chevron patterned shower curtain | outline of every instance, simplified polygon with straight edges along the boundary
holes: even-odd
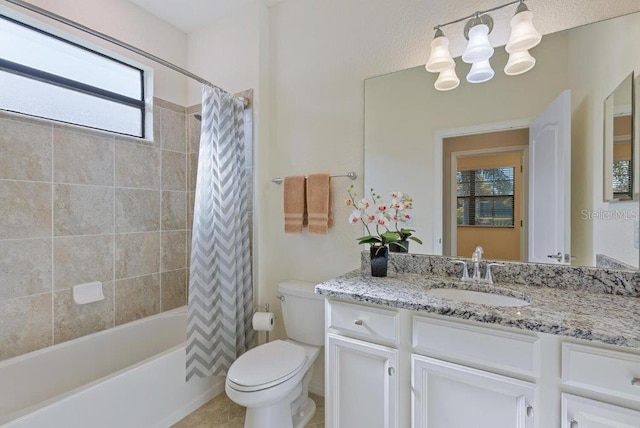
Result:
[[[251,324],[253,301],[249,233],[248,185],[246,171],[244,124],[244,108],[242,102],[221,90],[204,86],[203,91],[201,139],[199,153],[194,212],[188,304],[186,378],[225,375],[233,361],[253,345],[253,331]]]

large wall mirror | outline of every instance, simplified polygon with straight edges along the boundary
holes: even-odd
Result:
[[[439,92],[432,87],[437,77],[418,67],[365,80],[365,188],[375,188],[378,193],[404,191],[414,198],[414,215],[412,227],[424,242],[423,246],[412,246],[412,252],[469,257],[476,244],[485,247],[485,258],[638,270],[640,259],[639,249],[638,142],[637,92],[632,89],[640,67],[640,13],[637,13],[544,36],[542,42],[530,52],[538,60],[534,69],[520,76],[507,76],[501,71],[509,58],[503,48],[497,48],[491,61],[497,75],[490,82],[473,85],[463,80],[470,67],[456,58],[457,71],[463,83],[451,92]],[[625,131],[614,132],[617,117],[620,127],[627,126]],[[623,117],[625,100],[628,118]]]

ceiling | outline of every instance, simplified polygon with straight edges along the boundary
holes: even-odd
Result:
[[[183,31],[189,33],[233,12],[256,0],[130,0],[130,1],[166,22]],[[284,0],[262,0],[269,6]]]

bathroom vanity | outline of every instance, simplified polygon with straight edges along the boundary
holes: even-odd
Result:
[[[326,297],[326,426],[333,427],[525,428],[640,427],[640,300],[635,288],[637,273],[514,263],[496,270],[496,286],[458,281],[459,268],[449,258],[411,255],[392,255],[392,273],[386,278],[371,278],[363,255],[363,268],[315,286],[316,292]],[[458,301],[433,294],[434,289],[466,289],[526,300],[527,306],[495,306]]]

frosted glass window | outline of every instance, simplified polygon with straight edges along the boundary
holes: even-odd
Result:
[[[144,74],[142,70],[58,37],[0,15],[0,108],[6,110],[144,138]]]

